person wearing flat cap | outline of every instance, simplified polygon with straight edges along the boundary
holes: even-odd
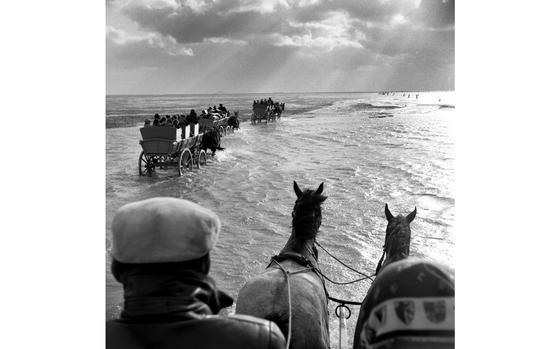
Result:
[[[106,348],[162,348],[284,348],[286,344],[283,335],[275,323],[251,316],[241,315],[219,316],[218,311],[233,304],[232,298],[216,288],[214,281],[208,274],[210,266],[210,252],[217,242],[220,230],[220,221],[215,213],[190,201],[173,198],[154,198],[125,205],[118,210],[112,222],[113,245],[112,250],[112,274],[124,287],[124,307],[119,319],[106,321]]]

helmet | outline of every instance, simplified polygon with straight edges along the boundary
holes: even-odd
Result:
[[[386,266],[375,279],[363,305],[370,305],[370,311],[365,314],[363,325],[359,331],[360,348],[454,348],[454,315],[455,311],[454,296],[454,271],[450,268],[429,260],[410,258],[406,258]]]

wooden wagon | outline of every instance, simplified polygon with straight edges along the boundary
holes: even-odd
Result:
[[[177,128],[171,127],[166,127],[150,126],[139,129],[143,138],[139,143],[142,148],[138,161],[139,174],[143,176],[147,175],[150,176],[155,172],[157,168],[164,170],[170,167],[176,167],[180,176],[193,169],[193,163],[199,168],[206,163],[206,152],[200,148],[203,134],[199,134],[196,128],[193,136],[178,140]],[[186,134],[191,135],[189,124]]]
[[[269,105],[267,104],[258,103],[253,105],[253,107],[251,119],[251,123],[254,124],[264,121],[267,123],[275,120],[280,117],[283,109],[283,105],[277,103]]]
[[[208,118],[201,117],[199,120],[200,130],[202,132],[206,132],[213,129],[217,129],[222,137],[229,133],[233,133],[234,129],[229,124],[229,116],[220,119]]]

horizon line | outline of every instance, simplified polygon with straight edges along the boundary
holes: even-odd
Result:
[[[383,92],[396,93],[417,92],[421,93],[424,92],[446,92],[455,91],[454,89],[444,90],[445,89],[439,90],[417,90],[416,91],[410,90],[388,90],[366,91],[308,91],[304,92],[300,91],[290,92],[281,91],[271,92],[225,92],[221,91],[219,92],[197,93],[119,93],[105,94],[105,96],[146,96],[169,95],[225,95],[229,94],[233,95],[238,94],[282,94],[294,94],[299,93],[303,94],[324,93],[334,93],[338,94],[347,93],[378,93]]]

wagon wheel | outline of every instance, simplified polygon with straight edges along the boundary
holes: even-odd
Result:
[[[197,162],[197,168],[199,169],[204,165],[206,165],[207,160],[207,156],[205,151],[200,149]]]
[[[180,176],[184,175],[187,171],[192,171],[193,165],[193,158],[191,153],[189,149],[184,149],[181,154],[179,158],[178,164],[178,168],[179,174]]]
[[[143,150],[140,154],[138,161],[138,165],[139,173],[140,176],[151,176],[154,171],[155,173],[155,164],[152,158],[148,157],[144,154]]]

